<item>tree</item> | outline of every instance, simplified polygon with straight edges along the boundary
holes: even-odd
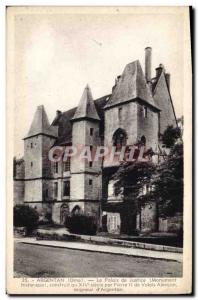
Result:
[[[153,161],[139,161],[137,160],[133,162],[126,162],[121,165],[116,173],[112,177],[115,181],[115,193],[119,194],[123,194],[125,204],[129,204],[132,205],[134,210],[138,210],[139,208],[139,202],[144,199],[140,196],[142,191],[144,187],[150,185],[150,183],[152,176],[155,171],[156,167],[152,162]]]
[[[183,143],[184,142],[180,141],[173,146],[170,152],[165,161],[164,161],[157,167],[156,172],[153,179],[154,189],[153,193],[153,197],[156,198],[159,205],[159,211],[161,215],[170,216],[176,215],[175,213],[183,211]]]
[[[66,228],[68,228],[72,234],[73,233],[78,234],[82,234],[95,235],[96,233],[97,228],[96,224],[95,219],[93,216],[89,216],[81,214],[79,215],[75,215],[67,216],[65,223]]]
[[[37,211],[33,208],[26,205],[16,205],[14,208],[14,226],[19,227],[26,227],[27,231],[27,233],[31,233],[37,226],[38,225],[39,215]]]
[[[181,131],[179,127],[174,127],[171,125],[172,126],[168,126],[167,128],[164,132],[162,136],[162,141],[164,145],[168,148],[169,148],[173,147],[176,142],[181,136]]]

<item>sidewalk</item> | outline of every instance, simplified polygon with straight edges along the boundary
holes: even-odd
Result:
[[[30,238],[26,237],[28,238],[16,238],[15,241],[19,243],[22,243],[43,246],[55,247],[62,248],[71,249],[84,251],[97,252],[112,254],[123,255],[133,256],[140,257],[146,257],[156,259],[171,260],[175,261],[182,262],[182,257],[183,257],[182,253],[177,253],[161,251],[151,250],[133,248],[129,248],[118,246],[101,245],[97,245],[80,242],[59,241],[43,240],[37,240],[34,238]]]
[[[148,250],[167,252],[182,253],[184,249],[177,247],[169,246],[135,241],[121,240],[118,238],[107,237],[101,236],[96,236],[77,234],[72,234],[68,232],[65,228],[56,229],[50,228],[52,229],[38,229],[37,232],[37,237],[42,240],[54,240],[72,242],[82,242],[96,244],[98,245],[115,246],[134,248]]]

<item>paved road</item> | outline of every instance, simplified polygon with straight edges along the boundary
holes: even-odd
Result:
[[[14,271],[18,276],[39,277],[178,277],[182,276],[182,265],[180,262],[146,258],[101,253],[67,249],[49,247],[19,243],[15,243],[15,248]]]

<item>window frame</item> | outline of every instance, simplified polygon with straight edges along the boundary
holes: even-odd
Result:
[[[93,136],[94,130],[94,128],[92,126],[90,129],[90,136]]]
[[[145,119],[148,117],[148,109],[145,105],[143,108],[143,115]]]
[[[70,180],[64,180],[63,183],[63,197],[70,197]]]
[[[54,198],[57,198],[58,196],[58,182],[54,182]]]
[[[70,171],[71,163],[70,156],[69,158],[68,156],[66,161],[63,161],[63,172],[69,172]]]
[[[53,172],[56,174],[58,174],[59,169],[58,162],[54,162],[53,165]]]

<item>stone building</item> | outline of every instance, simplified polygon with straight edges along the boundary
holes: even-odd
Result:
[[[151,59],[152,49],[148,46],[145,50],[145,75],[138,60],[127,64],[122,74],[116,78],[115,84],[112,89],[112,93],[95,100],[93,100],[90,88],[86,86],[78,106],[65,112],[58,111],[50,126],[45,110],[42,105],[38,107],[27,135],[24,139],[24,156],[21,162],[15,161],[14,187],[15,203],[23,202],[37,209],[42,219],[50,218],[56,223],[63,225],[68,214],[81,213],[95,217],[96,224],[104,229],[104,223],[108,232],[117,233],[123,232],[122,225],[128,226],[127,234],[135,230],[144,231],[157,231],[156,208],[154,203],[149,203],[142,208],[141,215],[129,210],[123,215],[123,198],[115,193],[111,175],[118,169],[120,162],[106,158],[98,161],[78,160],[73,155],[65,161],[61,160],[54,162],[49,159],[49,151],[54,147],[61,147],[65,150],[73,145],[89,147],[91,154],[95,152],[97,146],[106,146],[107,148],[118,145],[132,146],[142,141],[147,149],[151,149],[157,154],[160,142],[160,136],[168,125],[178,126],[170,93],[170,74],[166,73],[164,66],[160,64],[156,69],[156,76],[151,78]]]

